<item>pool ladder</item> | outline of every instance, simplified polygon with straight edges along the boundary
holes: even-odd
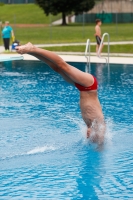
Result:
[[[106,61],[106,65],[107,63],[109,67],[109,62],[110,48],[110,38],[108,33],[104,33],[102,37],[102,38],[99,49],[98,48],[98,53],[97,53],[99,58],[101,59],[105,59]],[[109,37],[108,38],[108,57],[107,58],[103,57],[100,57],[100,53],[102,46],[105,36]],[[86,47],[85,52],[85,56],[87,60],[87,67],[88,65],[90,69],[90,39],[87,39]]]
[[[85,52],[85,56],[87,60],[87,65],[85,66],[85,70],[86,72],[90,72],[90,39],[87,39],[86,47]],[[88,68],[89,66],[89,70]],[[88,50],[89,50],[89,51],[88,52]]]

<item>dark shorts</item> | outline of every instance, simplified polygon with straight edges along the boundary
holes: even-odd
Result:
[[[101,42],[101,38],[98,36],[96,36],[96,41],[99,46]]]

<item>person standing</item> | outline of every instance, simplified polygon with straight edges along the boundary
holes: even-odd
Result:
[[[100,19],[96,19],[95,23],[96,21],[95,31],[95,35],[97,44],[96,47],[96,51],[97,55],[100,56],[101,53],[104,45],[102,43],[102,47],[99,53],[99,55],[98,55],[98,51],[101,43],[101,30],[100,25],[101,27],[102,23]]]
[[[15,38],[13,30],[11,26],[9,26],[9,21],[7,21],[6,20],[5,25],[2,31],[2,36],[5,49],[5,52],[9,52],[9,50],[10,48],[9,49],[10,43],[10,38],[12,37],[13,42]]]

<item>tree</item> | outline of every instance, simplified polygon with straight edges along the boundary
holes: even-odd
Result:
[[[56,15],[59,13],[62,13],[62,25],[66,25],[66,15],[71,14],[73,11],[76,15],[83,12],[86,12],[94,7],[95,3],[95,0],[36,0],[36,2],[44,11],[47,16],[51,13],[51,14]]]

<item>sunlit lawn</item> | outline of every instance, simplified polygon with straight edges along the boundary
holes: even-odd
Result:
[[[44,12],[38,5],[34,4],[6,4],[2,6],[0,6],[0,21],[2,21],[3,22],[8,20],[12,24],[16,23],[17,24],[48,24],[52,21],[54,21],[60,18],[61,16],[62,15],[51,16],[53,15],[47,16],[44,13]]]
[[[94,24],[89,24],[85,26],[80,25],[74,26],[71,25],[67,26],[54,26],[40,27],[32,28],[34,27],[24,28],[19,28],[14,26],[15,35],[17,39],[21,41],[21,43],[25,43],[29,41],[30,41],[36,44],[58,43],[60,43],[85,42],[88,38],[93,42],[95,42],[94,31]],[[102,29],[102,33],[108,32],[110,36],[110,41],[133,41],[133,31],[131,27],[132,24],[119,24],[118,23],[117,28],[115,24],[103,24]],[[105,37],[105,41],[107,40]]]
[[[80,45],[82,46],[69,46],[53,47],[46,47],[45,49],[53,51],[64,52],[85,52],[85,45]],[[133,54],[133,46],[132,44],[129,44],[125,45],[110,45],[110,52],[113,53],[126,53]],[[92,51],[90,52],[94,52],[96,51],[96,47],[93,45],[92,45],[90,50]],[[106,52],[104,53],[108,52],[108,48],[106,44],[103,49],[103,52]]]

